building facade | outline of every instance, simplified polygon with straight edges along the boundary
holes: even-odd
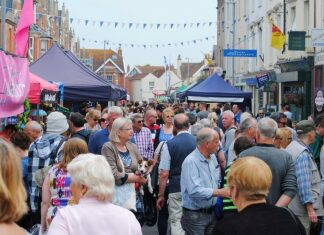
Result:
[[[271,0],[267,1],[257,0],[244,0],[228,1],[218,0],[218,11],[219,23],[217,49],[216,64],[227,71],[225,79],[230,80],[233,85],[245,91],[253,92],[252,108],[254,113],[260,108],[265,108],[268,112],[280,110],[282,104],[288,104],[294,114],[294,119],[299,120],[311,113],[310,106],[312,72],[314,52],[310,39],[311,29],[315,27],[313,14],[315,10],[314,1],[296,0]],[[287,38],[286,43],[282,51],[271,47],[271,35],[273,23],[277,26],[286,34]],[[228,49],[250,49],[257,50],[257,57],[253,58],[223,57],[223,48]],[[289,37],[295,32],[300,33],[304,33],[305,49],[296,50],[288,47]],[[257,78],[266,76],[268,81],[264,87],[259,88]]]

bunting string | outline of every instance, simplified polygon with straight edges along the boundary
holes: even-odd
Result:
[[[165,29],[187,29],[196,28],[209,27],[213,27],[217,26],[217,22],[212,21],[198,22],[185,22],[181,23],[177,22],[173,23],[157,22],[153,23],[145,22],[124,22],[114,21],[94,20],[90,19],[70,18],[64,16],[44,14],[45,13],[36,13],[36,19],[38,20],[43,17],[46,17],[47,21],[52,20],[56,22],[68,20],[70,24],[74,24],[88,26],[103,28],[104,27],[110,28],[133,29],[143,29],[141,30],[150,29],[158,29],[156,30]],[[20,10],[6,7],[6,12],[13,12],[17,17]]]
[[[108,40],[101,40],[91,39],[83,37],[81,42],[85,42],[99,44],[105,44],[105,46],[118,46],[122,47],[139,48],[155,48],[176,47],[181,47],[188,46],[194,44],[207,42],[207,41],[216,39],[215,38],[215,36],[205,36],[207,37],[197,39],[180,41],[179,42],[161,43],[142,43],[122,42],[115,42]]]

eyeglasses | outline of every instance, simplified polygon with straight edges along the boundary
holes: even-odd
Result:
[[[96,122],[97,122],[101,119],[92,119]]]
[[[263,115],[265,113],[261,112],[263,113],[259,113],[259,115]]]

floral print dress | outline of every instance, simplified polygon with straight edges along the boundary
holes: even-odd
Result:
[[[70,189],[71,179],[71,178],[66,170],[58,168],[58,165],[54,165],[50,170],[48,174],[49,178],[49,182],[50,190],[51,197],[50,206],[48,210],[46,220],[47,226],[49,226],[55,215],[58,209],[66,206],[74,204],[73,200],[72,199],[72,194]]]

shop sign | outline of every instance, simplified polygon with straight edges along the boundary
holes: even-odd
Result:
[[[232,49],[224,49],[223,53],[224,57],[257,57],[257,50],[248,50]]]
[[[269,77],[268,73],[264,72],[265,73],[260,73],[256,75],[257,85],[258,83],[258,88],[260,88],[264,86],[269,79]]]
[[[324,47],[324,29],[313,29],[312,32],[311,36],[312,46],[315,47]]]
[[[324,111],[324,90],[323,88],[320,88],[316,89],[314,97],[314,111],[315,117],[318,115],[323,113]]]
[[[324,51],[322,52],[316,53],[314,57],[314,65],[316,66],[323,65],[324,63]]]
[[[300,51],[304,51],[305,49],[305,40],[306,32],[304,31],[290,31],[289,34],[288,46],[288,50]]]
[[[43,90],[41,94],[41,101],[44,103],[53,103],[57,102],[57,92],[47,90]]]

